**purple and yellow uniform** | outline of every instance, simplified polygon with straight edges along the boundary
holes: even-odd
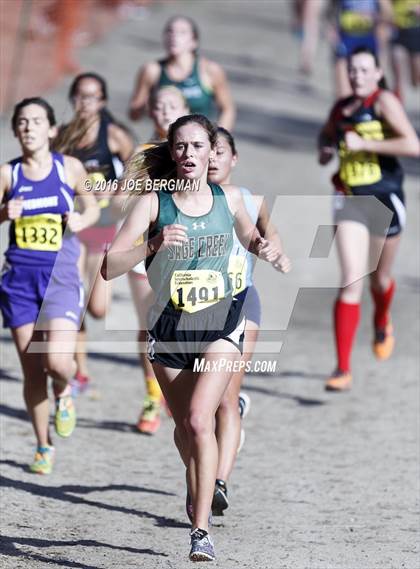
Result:
[[[0,307],[3,317],[3,327],[16,328],[32,322],[47,322],[54,318],[64,318],[79,323],[81,309],[83,302],[77,265],[80,249],[77,237],[69,231],[65,231],[63,216],[74,210],[74,191],[66,182],[63,155],[56,153],[52,153],[53,164],[50,173],[42,180],[31,180],[24,176],[21,157],[10,162],[12,169],[12,185],[5,197],[6,202],[13,199],[24,198],[22,216],[11,222],[9,232],[9,246],[5,254],[5,261],[2,272],[0,287]]]
[[[366,47],[376,54],[377,50],[376,30],[375,30],[380,11],[379,0],[336,0],[337,16],[337,26],[339,38],[335,50],[335,54],[336,58],[348,58],[354,50],[361,47]]]

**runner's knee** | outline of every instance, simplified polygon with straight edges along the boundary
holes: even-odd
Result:
[[[384,292],[388,289],[391,282],[391,276],[387,272],[375,271],[370,276],[370,280],[372,288],[376,290]]]
[[[93,302],[89,303],[88,308],[89,313],[93,318],[97,319],[101,319],[105,317],[106,313],[106,304],[102,302]]]
[[[45,361],[45,367],[46,371],[52,378],[56,379],[64,379],[70,376],[72,368],[72,361],[67,358],[60,357],[60,354],[47,354]]]
[[[192,410],[184,422],[185,429],[191,437],[195,438],[199,438],[208,436],[214,430],[213,426],[214,422],[211,417],[201,411]]]
[[[222,413],[227,413],[231,412],[235,413],[235,412],[239,414],[238,399],[238,393],[229,393],[229,390],[226,390],[219,405],[218,409],[217,414]]]
[[[354,275],[354,279],[351,278],[351,275],[346,276],[345,283],[351,283],[342,288],[339,295],[339,298],[344,301],[350,303],[355,302],[359,302],[361,298],[363,289],[363,282],[359,274],[358,276]]]

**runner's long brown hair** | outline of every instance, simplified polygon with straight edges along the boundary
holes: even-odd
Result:
[[[132,191],[130,195],[138,195],[144,192],[144,182],[149,179],[176,179],[176,165],[171,156],[169,149],[173,147],[174,137],[177,130],[187,124],[192,123],[199,124],[207,133],[211,147],[213,148],[217,139],[217,127],[203,115],[199,114],[191,114],[179,118],[169,127],[168,140],[154,145],[142,151],[137,153],[127,162],[124,173],[123,181],[131,179],[140,181],[139,188]]]

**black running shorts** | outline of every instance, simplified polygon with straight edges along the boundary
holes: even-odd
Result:
[[[396,45],[400,45],[406,49],[410,54],[420,54],[420,27],[412,27],[414,28],[398,29],[392,39],[392,44]]]
[[[404,227],[406,216],[403,191],[399,190],[394,192],[381,194],[377,193],[373,196],[345,196],[338,191],[334,197],[334,222],[337,224],[342,221],[356,221],[366,226],[371,234],[377,236],[384,236],[388,238],[398,235]],[[378,206],[378,200],[390,211],[388,212],[382,207]]]
[[[220,339],[224,339],[235,345],[242,355],[245,324],[245,319],[241,313],[242,304],[234,298],[229,297],[220,301],[215,305],[204,309],[192,314],[176,310],[169,304],[163,309],[157,306],[152,307],[148,316],[148,331],[147,336],[148,358],[152,363],[157,362],[163,366],[178,369],[193,369],[195,359],[200,358],[210,344]]]

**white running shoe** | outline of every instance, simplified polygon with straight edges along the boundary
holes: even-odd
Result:
[[[245,393],[241,391],[239,394],[238,402],[241,419],[245,418],[249,412],[251,405],[251,400],[249,396]]]
[[[243,447],[245,440],[245,430],[242,428],[241,427],[239,446],[238,444],[237,454],[239,454]]]

